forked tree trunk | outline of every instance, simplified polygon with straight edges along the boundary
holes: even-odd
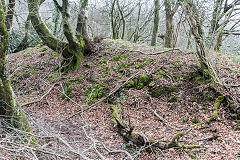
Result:
[[[68,21],[69,15],[67,12],[69,4],[67,0],[63,0],[63,6],[61,7],[58,3],[57,1],[54,1],[58,6],[59,9],[62,14],[63,24],[63,31],[65,36],[67,40],[67,42],[59,40],[49,31],[46,25],[42,20],[39,14],[39,0],[28,0],[28,6],[32,24],[38,34],[45,44],[52,49],[62,54],[62,55],[64,59],[61,66],[61,71],[65,73],[66,73],[72,70],[76,70],[80,67],[81,61],[82,61],[84,52],[85,44],[82,38],[76,38],[76,37],[73,33],[70,25]]]
[[[20,104],[17,102],[16,97],[11,87],[6,71],[6,59],[8,48],[9,36],[7,28],[5,24],[5,15],[3,7],[1,1],[0,2],[0,41],[0,91],[0,115],[6,118],[8,122],[9,122],[15,127],[28,132],[31,131],[31,127],[25,114],[21,108]]]

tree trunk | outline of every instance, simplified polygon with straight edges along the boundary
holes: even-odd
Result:
[[[126,24],[125,19],[123,13],[123,11],[120,5],[119,0],[117,0],[117,4],[119,12],[121,17],[121,21],[123,22],[122,34],[121,39],[123,39],[124,41],[125,33]]]
[[[87,21],[88,17],[87,16],[88,4],[88,0],[82,0],[80,4],[81,5],[80,10],[79,14],[78,12],[78,17],[76,31],[76,36],[78,40],[78,41],[82,41],[82,39],[85,43],[85,50],[84,55],[88,55],[89,54],[94,50],[95,50],[95,45],[91,39],[89,38],[87,28]]]
[[[82,61],[84,52],[85,44],[82,38],[78,38],[77,39],[75,35],[73,35],[71,27],[68,21],[69,16],[67,12],[68,5],[68,1],[66,0],[63,1],[63,6],[61,7],[56,0],[54,0],[62,14],[63,20],[63,31],[66,38],[68,42],[62,41],[56,38],[48,29],[46,25],[41,19],[40,15],[39,14],[39,0],[28,0],[28,6],[32,24],[38,34],[45,44],[52,49],[61,53],[64,59],[61,66],[61,71],[65,73],[66,73],[72,70],[76,70],[80,67],[81,61]]]
[[[167,48],[173,48],[173,36],[174,28],[173,21],[173,17],[175,13],[176,12],[172,11],[170,2],[168,1],[170,0],[164,0],[165,10],[166,22],[166,26],[165,41],[165,45],[163,45]]]
[[[111,8],[111,13],[110,17],[111,15],[111,20],[112,34],[112,39],[117,39],[118,38],[116,28],[117,30],[116,26],[117,28],[116,23],[116,22],[114,18],[114,12],[116,0],[113,0]]]
[[[53,35],[57,37],[58,37],[58,28],[60,17],[60,12],[56,5],[55,6],[55,10],[53,14],[53,18],[54,28]]]
[[[222,32],[218,34],[216,39],[216,43],[214,47],[215,52],[216,51],[219,51],[221,46],[222,46],[222,42],[223,34]]]
[[[160,2],[159,0],[155,0],[155,4],[154,19],[154,24],[152,38],[151,42],[151,46],[155,46],[156,45],[157,35],[159,24],[159,14],[160,6]]]
[[[8,49],[9,36],[7,28],[5,24],[5,15],[3,7],[1,1],[0,2],[0,35],[1,39],[0,48],[0,115],[3,115],[7,120],[10,123],[15,127],[28,132],[31,131],[31,128],[27,118],[25,114],[22,110],[19,104],[16,99],[16,97],[11,87],[10,82],[7,76],[6,71],[6,57]]]
[[[21,51],[29,47],[29,42],[30,44],[29,39],[29,33],[30,29],[31,21],[30,15],[29,14],[25,23],[25,35],[21,42],[20,43],[13,52],[14,53]],[[40,2],[40,6],[44,1],[46,0],[41,0]]]

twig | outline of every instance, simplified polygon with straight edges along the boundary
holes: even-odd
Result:
[[[157,120],[161,121],[165,126],[166,124],[162,117],[154,110],[152,110],[153,114],[159,119]]]
[[[53,84],[51,88],[39,99],[34,101],[28,102],[24,104],[21,105],[22,107],[28,105],[42,101],[43,98],[47,96],[50,92],[57,84],[56,82],[55,84]]]
[[[104,143],[101,143],[106,150],[110,153],[125,153],[129,158],[129,159],[133,160],[134,159],[131,155],[131,153],[130,155],[127,151],[123,150],[112,150],[112,151],[106,147]]]

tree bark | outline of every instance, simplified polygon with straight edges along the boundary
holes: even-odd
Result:
[[[173,42],[174,26],[173,22],[173,18],[180,5],[179,3],[181,2],[176,2],[174,5],[174,7],[171,7],[170,0],[164,0],[165,11],[166,21],[166,31],[164,39],[165,37],[165,45],[163,45],[167,48],[172,48],[174,47]]]
[[[154,19],[153,33],[152,35],[151,46],[155,46],[156,45],[157,35],[159,24],[159,14],[160,6],[160,2],[159,0],[155,0],[155,4]]]
[[[31,131],[31,128],[27,118],[25,114],[21,108],[20,104],[17,102],[16,97],[11,87],[6,71],[6,59],[8,48],[9,37],[8,30],[5,24],[5,15],[3,7],[1,1],[0,2],[0,35],[1,39],[0,48],[0,115],[3,115],[7,120],[10,123],[15,127],[28,132]]]

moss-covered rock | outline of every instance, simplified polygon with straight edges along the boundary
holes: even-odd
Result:
[[[171,95],[169,99],[169,102],[178,102],[179,100],[179,98],[177,96],[173,95]]]
[[[133,79],[133,80],[126,83],[125,86],[126,88],[130,88],[134,87],[139,90],[143,88],[149,83],[150,78],[151,77],[145,74],[141,74],[141,75],[138,76],[140,77]]]
[[[148,83],[149,79],[149,76],[144,74],[141,74],[139,77],[139,83],[143,83],[144,84]]]
[[[149,88],[150,92],[151,92],[153,97],[157,97],[157,98],[163,95],[165,95],[169,94],[173,92],[176,92],[177,91],[177,87],[175,86],[159,85],[157,85],[153,80],[151,83],[150,81]]]

